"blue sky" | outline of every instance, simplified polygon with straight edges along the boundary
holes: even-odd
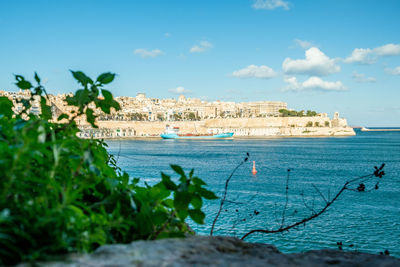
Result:
[[[117,72],[118,76],[110,88],[115,95],[135,96],[140,91],[151,97],[168,98],[183,93],[189,97],[200,97],[208,100],[243,101],[271,100],[288,102],[290,109],[311,109],[331,115],[337,111],[353,125],[378,126],[400,126],[400,1],[337,0],[333,1],[260,0],[120,1],[85,0],[81,1],[12,1],[0,0],[0,90],[17,90],[13,84],[13,72],[31,78],[34,71],[38,72],[52,93],[72,92],[78,88],[67,70],[81,70],[92,76],[105,71]]]

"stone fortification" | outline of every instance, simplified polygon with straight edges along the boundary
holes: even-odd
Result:
[[[345,119],[336,117],[332,119],[317,116],[315,117],[278,117],[256,118],[211,119],[199,121],[168,121],[170,122],[155,121],[151,122],[147,121],[98,121],[99,129],[92,129],[87,126],[81,126],[83,130],[80,137],[111,138],[157,137],[165,131],[166,125],[180,128],[180,133],[194,133],[201,134],[212,133],[233,132],[235,137],[267,137],[320,136],[346,136],[355,135],[354,130],[348,126]]]

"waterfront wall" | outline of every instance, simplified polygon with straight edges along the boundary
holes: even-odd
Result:
[[[202,134],[211,133],[234,132],[234,137],[246,137],[303,136],[344,136],[355,135],[354,130],[347,125],[347,121],[342,118],[330,119],[326,117],[269,117],[265,118],[247,118],[225,119],[212,119],[200,121],[156,121],[152,122],[146,121],[98,121],[99,129],[93,129],[86,125],[81,125],[82,132],[80,133],[80,137],[87,138],[92,136],[96,138],[124,138],[147,137],[157,137],[165,131],[166,124],[168,125],[180,128],[180,133],[195,133]]]

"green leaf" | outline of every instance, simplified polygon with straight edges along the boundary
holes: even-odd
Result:
[[[186,180],[187,179],[183,169],[178,165],[175,165],[171,164],[170,166],[175,172],[181,176],[181,179],[182,177],[185,182]]]
[[[201,209],[201,208],[203,204],[202,199],[198,194],[194,194],[192,197],[191,202],[190,202],[196,210],[197,209]]]
[[[94,113],[92,109],[88,108],[85,113],[86,114],[87,122],[91,124],[92,127],[97,128],[99,127],[95,124],[95,118]]]
[[[177,185],[171,180],[170,176],[167,175],[162,172],[161,171],[162,182],[168,190],[176,191],[175,190],[177,189]]]
[[[191,209],[187,212],[189,212],[189,216],[190,216],[192,220],[198,224],[204,224],[205,214],[199,209]]]
[[[26,89],[31,89],[33,87],[31,83],[30,82],[25,80],[23,76],[19,75],[15,75],[15,77],[17,81],[15,84],[19,87],[18,88],[25,90]]]
[[[46,100],[42,95],[40,100],[41,112],[41,117],[46,120],[50,120],[52,117],[51,107],[46,104]]]
[[[69,119],[69,116],[66,114],[64,113],[60,115],[57,119],[59,121],[63,119]]]
[[[198,191],[199,194],[204,198],[209,200],[218,199],[218,198],[213,192],[208,190],[204,188],[199,188]]]
[[[115,76],[115,73],[107,72],[102,74],[97,77],[97,82],[98,82],[102,84],[106,84],[110,83],[114,80]]]
[[[107,91],[109,90],[102,89],[102,95],[104,96],[104,100],[108,102],[108,101],[112,101],[113,100],[113,96],[112,96],[111,92]]]
[[[194,184],[199,186],[206,185],[206,183],[201,179],[197,177],[196,177],[192,178],[193,185]]]
[[[179,210],[177,213],[179,218],[183,221],[185,220],[188,215],[188,211],[186,210]]]
[[[187,210],[188,208],[188,206],[191,200],[191,194],[187,192],[183,192],[175,191],[174,196],[174,207],[178,210]]]
[[[34,78],[38,84],[40,84],[40,80],[41,81],[37,73],[35,71]]]
[[[174,204],[173,205],[173,200],[171,199],[167,199],[162,202],[164,206],[168,207],[169,208],[173,208]]]
[[[13,113],[12,109],[13,105],[12,101],[11,101],[6,97],[0,97],[0,114],[5,116],[6,117],[10,119],[12,117]]]
[[[93,84],[93,81],[81,71],[74,71],[70,70],[74,78],[85,87],[89,84]]]

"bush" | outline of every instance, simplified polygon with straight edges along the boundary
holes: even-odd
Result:
[[[169,175],[163,174],[160,182],[152,186],[131,178],[116,166],[116,159],[106,151],[107,144],[102,140],[80,139],[76,136],[79,130],[75,122],[76,118],[84,116],[92,126],[96,128],[94,110],[88,106],[93,105],[108,115],[112,109],[118,110],[119,106],[110,92],[104,89],[104,85],[113,81],[115,74],[109,73],[102,74],[94,81],[80,71],[71,73],[83,88],[65,100],[76,109],[71,115],[63,114],[53,121],[50,102],[37,74],[35,87],[20,75],[16,75],[16,85],[21,89],[30,90],[30,99],[18,99],[16,104],[22,107],[18,113],[13,113],[14,103],[4,96],[0,98],[0,264],[14,264],[20,261],[31,261],[73,251],[88,252],[106,243],[126,243],[139,239],[154,239],[168,237],[182,236],[190,232],[185,220],[188,216],[197,223],[203,223],[205,215],[201,210],[203,199],[216,199],[215,194],[204,188],[205,183],[193,174],[193,170],[187,175],[180,166],[170,165],[180,178],[176,184]],[[40,115],[35,115],[30,112],[33,101],[40,101]]]

